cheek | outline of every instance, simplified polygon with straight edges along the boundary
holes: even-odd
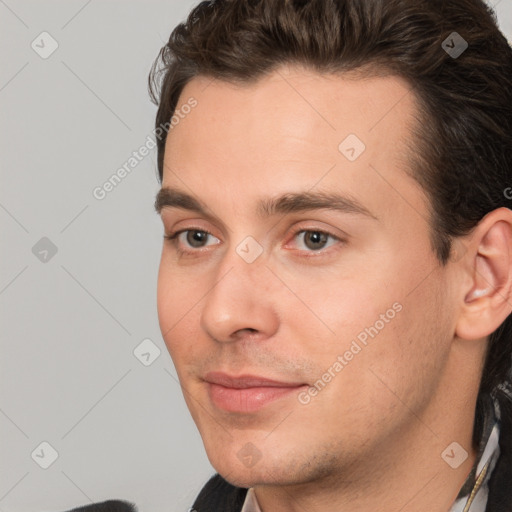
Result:
[[[172,291],[175,287],[173,281],[173,274],[165,266],[164,256],[162,255],[158,274],[157,285],[157,306],[158,318],[161,332],[165,339],[165,333],[169,330],[172,325],[172,319],[176,298]]]
[[[192,344],[183,342],[183,340],[190,340],[192,332],[187,334],[187,324],[194,315],[195,309],[200,301],[201,293],[197,288],[197,284],[189,279],[184,279],[176,269],[167,264],[165,254],[163,254],[159,269],[157,285],[157,307],[159,324],[163,339],[172,358],[180,358],[180,353],[186,344],[190,348]]]
[[[373,407],[376,403],[376,397],[387,403],[397,398],[394,394],[410,396],[414,402],[419,396],[411,396],[423,385],[425,390],[431,390],[440,375],[449,345],[449,318],[443,307],[443,288],[441,278],[437,273],[429,274],[433,267],[419,273],[417,267],[403,265],[405,263],[382,260],[373,273],[364,272],[318,280],[297,277],[292,285],[310,311],[295,306],[295,311],[287,304],[287,322],[294,328],[296,339],[302,340],[304,352],[312,358],[316,371],[315,377],[337,382],[329,386],[333,392],[348,391],[360,401],[358,406]],[[328,370],[337,377],[330,379]],[[422,282],[421,275],[430,276]]]
[[[354,422],[364,409],[367,420],[376,425],[385,418],[395,421],[405,420],[412,410],[420,410],[432,397],[442,376],[450,345],[449,318],[443,310],[442,303],[438,298],[441,292],[433,276],[431,282],[425,283],[413,293],[404,296],[396,295],[398,301],[387,299],[394,294],[385,294],[385,301],[370,301],[358,309],[352,306],[352,311],[359,321],[350,323],[350,333],[346,338],[341,335],[339,343],[351,359],[344,368],[332,391],[334,395],[340,396],[347,410],[354,412]]]
[[[365,340],[369,340],[371,334],[387,330],[399,315],[401,294],[393,288],[393,284],[382,277],[366,275],[362,272],[354,272],[349,275],[342,272],[337,275],[300,274],[293,277],[288,276],[288,282],[296,294],[280,304],[283,321],[301,333],[298,338],[307,344],[311,341],[310,352],[315,354],[315,359],[322,355],[331,356],[340,354],[349,349],[352,341],[357,338],[364,344]]]

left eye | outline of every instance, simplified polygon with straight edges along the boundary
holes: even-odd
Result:
[[[302,243],[306,248],[313,251],[317,251],[326,247],[325,245],[330,237],[334,243],[340,239],[329,233],[323,231],[317,230],[302,230],[295,234],[295,238],[299,237],[302,238]],[[332,243],[326,246],[329,247]]]

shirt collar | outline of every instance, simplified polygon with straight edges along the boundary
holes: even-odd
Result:
[[[455,502],[449,512],[485,512],[487,504],[489,489],[489,483],[491,476],[500,454],[499,440],[501,415],[498,400],[490,395],[484,397],[484,415],[483,424],[477,459],[473,467],[459,493]]]
[[[449,512],[485,512],[488,496],[488,486],[491,475],[500,454],[499,441],[500,427],[499,429],[500,410],[497,400],[487,394],[484,398],[484,413],[483,424],[477,459],[472,469],[460,491],[455,502]],[[250,488],[247,493],[241,512],[262,512],[257,501],[254,489]]]
[[[261,510],[256,499],[255,493],[253,488],[249,488],[248,492],[247,492],[246,496],[241,512],[261,512]]]

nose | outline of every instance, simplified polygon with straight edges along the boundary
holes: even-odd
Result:
[[[272,272],[267,268],[263,255],[251,263],[244,260],[234,249],[230,249],[217,269],[214,283],[202,302],[201,325],[208,335],[219,342],[230,343],[249,337],[264,339],[271,336],[278,330],[279,322],[277,311],[277,294],[272,292]]]

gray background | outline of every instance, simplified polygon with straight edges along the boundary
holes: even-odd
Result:
[[[0,0],[0,40],[3,56],[0,71],[0,219],[2,247],[0,274],[1,363],[0,410],[0,512],[54,512],[104,499],[121,498],[135,502],[141,512],[186,511],[213,470],[206,457],[202,442],[183,400],[174,369],[159,330],[156,306],[156,283],[163,231],[152,204],[157,190],[156,150],[152,150],[102,201],[93,197],[93,188],[100,186],[145,143],[152,130],[156,108],[149,100],[146,83],[150,66],[175,25],[183,20],[195,1],[162,0],[140,1],[102,0],[28,1]],[[512,40],[512,0],[493,0],[503,32]],[[45,60],[30,47],[34,39],[42,52],[51,48],[49,39],[38,36],[46,30],[58,44],[57,50]],[[133,352],[146,339],[143,352],[150,346],[144,365]],[[49,443],[59,455],[47,469],[40,467],[52,461],[52,450],[41,442]]]

